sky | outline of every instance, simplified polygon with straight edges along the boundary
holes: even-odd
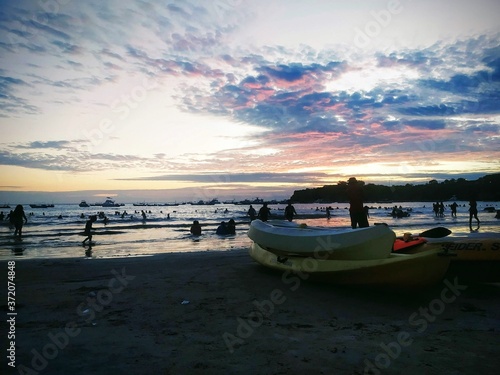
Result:
[[[48,199],[70,203],[112,196],[118,201],[146,201],[157,202],[290,197],[294,190],[333,184],[353,176],[368,183],[393,185],[459,178],[474,179],[500,171],[500,0],[308,0],[182,0],[150,1],[0,0],[0,202]]]

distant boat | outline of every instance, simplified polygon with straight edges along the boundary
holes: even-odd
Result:
[[[10,205],[6,204],[2,204],[4,205],[0,205],[0,208],[5,209],[10,208]]]
[[[84,200],[83,199],[79,205],[79,207],[89,207],[89,204]]]
[[[54,206],[54,204],[30,204],[30,207],[33,208],[53,208]]]
[[[120,207],[121,205],[122,204],[115,203],[115,201],[109,198],[100,206],[105,207]]]
[[[215,198],[209,201],[206,201],[200,200],[197,202],[193,202],[190,204],[195,205],[213,205],[221,203],[218,201],[219,200]]]

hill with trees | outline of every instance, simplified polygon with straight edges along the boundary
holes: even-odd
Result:
[[[387,186],[383,185],[365,184],[361,181],[364,185],[363,189],[365,202],[382,202],[437,201],[458,200],[467,201],[472,198],[481,201],[500,201],[500,173],[485,176],[473,181],[470,181],[462,178],[445,180],[439,183],[437,180],[432,180],[425,184],[411,184]],[[340,181],[335,185],[326,185],[322,187],[299,190],[295,190],[290,200],[295,203],[336,202],[347,202],[347,181]]]

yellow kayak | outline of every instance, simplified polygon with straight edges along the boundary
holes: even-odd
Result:
[[[452,277],[458,277],[462,280],[469,282],[500,282],[500,237],[469,236],[471,237],[460,237],[441,239],[410,247],[398,251],[398,253],[412,254],[416,254],[429,249],[433,249],[455,255],[451,257],[451,261],[448,273]]]
[[[283,272],[282,277],[283,281],[290,280],[295,277],[322,281],[342,285],[360,285],[374,287],[403,288],[419,288],[432,285],[442,280],[450,264],[450,256],[443,256],[443,250],[434,246],[429,246],[426,250],[424,245],[420,251],[413,254],[392,253],[386,258],[363,260],[318,259],[311,257],[281,256],[266,250],[254,242],[249,251],[250,256],[258,263],[269,268]]]

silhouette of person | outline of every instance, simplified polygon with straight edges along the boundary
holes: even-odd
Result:
[[[97,217],[96,215],[92,215],[87,221],[85,226],[84,233],[87,237],[82,241],[82,245],[85,245],[86,241],[88,240],[91,247],[92,237],[92,224],[97,221]]]
[[[255,209],[251,204],[250,207],[247,213],[250,218],[251,221],[255,220],[257,217],[257,213]]]
[[[236,230],[235,227],[236,223],[235,223],[234,219],[231,218],[228,222],[226,227],[228,235],[229,234],[236,234]]]
[[[288,204],[286,208],[285,209],[285,217],[290,223],[293,219],[294,215],[297,215],[297,213],[294,207],[291,203],[292,202],[288,202]]]
[[[216,234],[219,235],[224,235],[228,234],[227,226],[225,221],[222,221],[221,223],[216,230]]]
[[[472,227],[472,219],[474,218],[477,220],[478,228],[480,224],[478,217],[477,203],[475,199],[471,199],[469,202],[469,207],[470,205],[469,212],[469,226]]]
[[[9,214],[7,214],[6,219],[9,220],[9,227],[11,228],[14,224],[14,210],[10,210]]]
[[[450,205],[451,211],[451,216],[453,217],[457,217],[457,208],[458,206],[456,202],[454,202],[454,203]]]
[[[368,221],[364,207],[363,202],[363,194],[361,184],[357,181],[355,177],[351,177],[348,181],[347,193],[349,198],[350,207],[349,209],[351,221],[351,228],[356,229],[359,225],[359,228],[367,227],[369,226]]]
[[[198,220],[194,220],[192,225],[190,229],[190,233],[193,235],[198,236],[200,236],[202,231],[201,228],[201,226]]]
[[[445,210],[444,203],[442,202],[440,202],[438,208],[439,206],[439,215],[440,217],[444,217],[444,208]]]
[[[437,203],[433,203],[433,210],[436,218],[437,217],[439,216],[439,202],[435,202]]]
[[[19,235],[19,239],[20,237],[21,239],[23,224],[28,222],[22,205],[17,205],[13,212],[11,214],[11,222],[14,226],[15,227],[14,236]]]
[[[260,209],[258,215],[259,219],[264,222],[266,222],[269,218],[270,214],[270,210],[267,203],[263,203],[263,205]]]

